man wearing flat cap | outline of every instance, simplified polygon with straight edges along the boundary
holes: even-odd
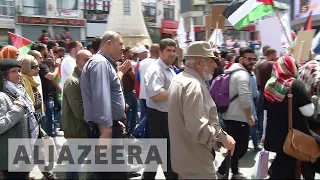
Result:
[[[170,147],[172,168],[174,172],[178,173],[180,179],[216,179],[214,163],[214,158],[211,152],[213,151],[213,144],[220,141],[232,154],[234,149],[235,143],[234,139],[221,129],[218,123],[218,116],[216,106],[209,93],[204,80],[211,80],[216,64],[214,60],[215,57],[212,51],[209,43],[202,41],[198,41],[190,44],[187,50],[185,66],[185,70],[174,78],[169,89],[168,108],[169,109],[168,116],[169,133],[171,142],[171,149]]]

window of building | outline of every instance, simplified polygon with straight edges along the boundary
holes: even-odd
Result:
[[[200,17],[193,17],[194,26],[195,25],[204,25],[204,20],[202,16],[198,16]]]
[[[24,0],[22,1],[22,5],[23,11],[22,9],[23,14],[28,15],[41,15],[45,16],[46,14],[46,0]]]
[[[13,18],[14,15],[13,0],[0,0],[0,17],[7,18]]]
[[[130,15],[131,6],[130,1],[132,0],[123,0],[123,6],[124,10],[123,8],[123,14],[126,15]]]
[[[146,19],[147,23],[156,23],[156,15],[157,17],[156,12],[157,12],[156,9],[156,3],[142,3],[143,9],[144,9],[143,12],[144,18]]]
[[[110,5],[110,0],[106,1],[96,0],[92,1],[88,0],[84,0],[84,5],[85,3],[84,10],[84,16],[86,20],[87,18],[87,22],[99,22],[104,23],[102,22],[107,22],[108,17],[109,13]]]
[[[174,5],[163,5],[164,9],[164,13],[163,11],[164,15],[164,19],[170,20],[174,20]]]
[[[199,11],[204,11],[205,7],[206,6],[196,5],[198,6],[194,6],[194,10]]]
[[[77,10],[78,8],[78,0],[57,0],[57,9],[62,9],[73,10]]]

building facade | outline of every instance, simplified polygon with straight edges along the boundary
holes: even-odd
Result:
[[[146,24],[147,25],[150,36],[153,42],[157,42],[161,40],[163,38],[170,37],[174,37],[179,24],[180,12],[180,0],[141,0],[142,9]]]
[[[42,30],[46,30],[52,40],[60,40],[63,35],[64,28],[67,27],[71,35],[72,39],[83,41],[85,41],[86,37],[86,22],[84,18],[83,11],[80,10],[80,4],[79,0],[15,0],[15,4],[14,6],[16,10],[15,15],[15,33],[16,33],[33,41],[38,41],[38,39],[42,34]]]
[[[313,29],[316,29],[317,33],[320,29],[320,5],[319,0],[291,0],[290,4],[291,6],[291,14],[292,22],[291,20],[292,29],[296,30],[300,30],[300,29],[304,24],[306,22],[311,10],[312,10],[312,21]]]
[[[9,43],[8,34],[7,32],[10,31],[10,32],[14,32],[14,16],[15,12],[14,5],[14,0],[3,0],[1,1],[0,2],[0,9],[1,7],[0,16],[0,45],[6,45]]]
[[[194,29],[196,36],[196,40],[201,40],[205,39],[205,24],[206,24],[205,20],[206,15],[210,14],[213,6],[226,6],[232,2],[232,0],[183,0],[183,3],[181,3],[181,14],[185,21],[185,28],[188,33],[189,29],[190,18],[192,18],[194,23]],[[244,40],[248,41],[257,39],[255,31],[256,29],[255,23],[253,23],[247,27],[241,30],[235,30],[231,24],[225,19],[224,38],[227,39],[237,39]],[[291,0],[276,0],[275,3],[276,7],[280,9],[288,9],[288,5],[285,5]]]
[[[152,43],[144,18],[142,11],[141,2],[140,0],[111,0],[111,8],[110,13],[108,19],[107,31],[114,31],[120,33],[123,40],[125,46],[128,47],[134,48],[138,46],[145,45],[151,45]]]
[[[86,24],[86,39],[87,41],[91,41],[94,37],[100,36],[104,33],[107,28],[108,23],[108,19],[111,7],[111,0],[80,0],[80,9],[82,12],[87,23]]]

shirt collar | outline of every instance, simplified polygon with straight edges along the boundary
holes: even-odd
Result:
[[[97,51],[99,52],[96,54],[101,54],[103,56],[109,61],[116,71],[117,73],[118,69],[117,71],[117,65],[113,58],[109,55],[108,54],[101,51]]]
[[[197,78],[199,81],[204,82],[205,82],[204,78],[197,72],[193,69],[188,67],[185,67],[185,68],[184,72],[188,73]]]
[[[158,58],[159,63],[162,68],[164,69],[168,69],[172,66],[167,66],[163,61],[161,58]]]

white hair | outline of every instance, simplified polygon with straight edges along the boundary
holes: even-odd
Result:
[[[186,59],[185,62],[185,66],[190,68],[194,68],[195,63],[195,59]]]

